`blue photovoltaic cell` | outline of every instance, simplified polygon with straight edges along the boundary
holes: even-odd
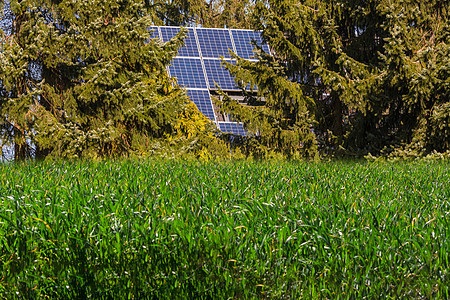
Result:
[[[232,57],[228,53],[233,51],[232,41],[230,35],[229,30],[213,29],[197,28],[196,31],[200,46],[200,49],[204,58],[218,58],[221,56],[228,58]]]
[[[179,49],[178,56],[189,57],[200,57],[200,56],[193,29],[189,29],[188,32],[187,36],[184,41],[186,45]],[[162,39],[165,42],[169,41],[172,38],[180,31],[180,27],[161,27],[161,31]]]
[[[188,88],[187,92],[189,97],[195,104],[201,113],[211,120],[215,122],[215,117],[212,102],[210,98],[210,95],[208,90],[189,90]]]
[[[170,77],[176,77],[178,84],[187,88],[202,88],[207,89],[207,85],[202,66],[200,59],[188,58],[176,58],[172,61],[172,65],[169,67]]]
[[[150,34],[151,38],[155,38],[155,37],[159,38],[159,36],[158,27],[153,26],[151,27],[150,28]]]
[[[234,79],[231,75],[228,70],[221,66],[221,61],[217,59],[204,59],[205,67],[210,89],[217,89],[215,83],[217,83],[221,89],[226,90],[239,90],[234,81]]]
[[[237,135],[245,136],[248,134],[247,133],[242,124],[233,122],[219,122],[219,128],[222,132],[227,133],[231,133]]]
[[[215,121],[215,116],[209,90],[217,89],[215,83],[224,90],[233,91],[240,91],[229,71],[221,66],[221,62],[218,58],[223,55],[226,58],[230,58],[229,52],[232,51],[234,46],[238,55],[245,59],[254,59],[253,46],[252,41],[255,40],[258,46],[262,46],[263,51],[269,54],[269,48],[267,44],[262,44],[262,40],[259,32],[248,30],[209,29],[203,28],[189,28],[187,37],[185,40],[185,46],[179,49],[178,56],[172,61],[172,65],[168,67],[170,76],[177,78],[178,84],[185,87],[190,98],[204,115],[211,120]],[[166,42],[175,36],[179,31],[180,27],[152,27],[149,29],[154,30],[151,37],[157,37]],[[218,126],[221,131],[246,136],[247,133],[242,124],[235,122],[219,122]]]
[[[231,30],[236,50],[238,56],[245,59],[254,59],[254,55],[253,51],[254,47],[251,41],[255,40],[258,46],[262,46],[263,51],[269,54],[269,49],[267,44],[262,44],[262,40],[259,32],[252,31],[248,30]]]

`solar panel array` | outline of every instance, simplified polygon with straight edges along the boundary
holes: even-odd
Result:
[[[210,97],[210,94],[208,90],[198,90],[188,89],[187,92],[190,99],[195,103],[197,107],[205,116],[211,120],[215,121],[215,116],[213,108]]]
[[[184,41],[185,45],[179,49],[178,55],[174,59],[168,69],[169,75],[176,78],[178,83],[187,89],[188,95],[202,113],[217,124],[220,130],[224,132],[240,135],[247,135],[242,123],[224,122],[217,121],[214,111],[211,99],[210,90],[216,90],[220,87],[224,91],[240,91],[233,78],[229,72],[223,67],[220,57],[223,57],[228,63],[234,63],[229,53],[232,52],[245,59],[255,60],[253,51],[255,43],[268,53],[269,49],[268,45],[263,43],[259,32],[249,30],[227,29],[188,28],[187,36]],[[152,37],[159,37],[163,42],[167,42],[172,38],[180,31],[180,27],[162,27],[151,27],[152,33]]]
[[[171,76],[177,78],[178,84],[187,88],[196,88],[207,89],[208,87],[205,78],[203,69],[200,58],[175,58],[172,62],[171,66],[169,66],[169,72]]]
[[[226,69],[221,65],[223,63],[219,60],[215,59],[204,59],[205,70],[207,76],[210,89],[217,89],[219,86],[223,90],[239,90],[239,89],[234,80],[234,79]],[[228,61],[231,62],[233,61]]]
[[[254,55],[253,50],[254,48],[252,43],[255,42],[260,47],[261,47],[264,52],[269,53],[269,48],[267,44],[263,44],[261,38],[260,33],[258,32],[247,30],[231,30],[232,35],[233,37],[236,50],[236,54],[240,57],[246,59],[254,59]]]
[[[246,130],[244,128],[242,123],[230,122],[219,122],[219,128],[222,132],[226,133],[230,133],[243,136],[246,136],[247,134]]]
[[[196,41],[195,34],[193,29],[188,29],[187,37],[184,40],[185,46],[179,49],[178,56],[183,57],[200,57],[198,46]],[[163,42],[167,42],[175,36],[179,32],[180,28],[178,27],[160,27],[161,33],[161,37]]]
[[[226,58],[231,58],[229,52],[234,52],[233,45],[231,38],[230,31],[226,29],[214,29],[198,28],[196,30],[203,59],[204,58],[218,58],[222,56]]]

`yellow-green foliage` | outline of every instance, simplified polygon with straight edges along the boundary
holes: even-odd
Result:
[[[166,68],[176,54],[186,34],[184,30],[167,43],[151,38],[149,27],[153,24],[151,7],[142,1],[91,0],[87,1],[41,1],[27,0],[19,2],[12,1],[10,7],[14,17],[12,34],[7,43],[2,43],[0,55],[0,121],[2,140],[19,146],[34,144],[36,148],[33,154],[31,148],[22,153],[16,151],[16,159],[22,159],[27,156],[44,157],[90,158],[107,157],[120,157],[147,153],[165,147],[167,137],[179,140],[183,134],[193,144],[188,147],[196,147],[193,135],[204,130],[187,124],[182,125],[178,119],[187,110],[193,110],[187,104],[185,92],[168,77]],[[191,120],[196,125],[198,120]]]

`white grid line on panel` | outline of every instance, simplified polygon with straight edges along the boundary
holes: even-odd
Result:
[[[229,30],[228,29],[230,37],[232,43],[233,49],[233,51],[236,55],[237,53],[237,51],[234,40],[232,33],[232,32],[233,31]]]

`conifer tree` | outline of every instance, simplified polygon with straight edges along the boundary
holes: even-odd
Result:
[[[295,99],[304,98],[303,119],[314,131],[314,141],[324,153],[340,153],[360,155],[370,153],[382,153],[383,149],[409,149],[420,156],[435,151],[449,151],[448,123],[449,87],[448,81],[449,33],[448,4],[438,1],[421,2],[413,1],[387,1],[267,0],[259,0],[254,13],[254,28],[262,31],[262,35],[271,47],[274,55],[272,60],[266,59],[264,63],[254,63],[237,59],[237,66],[227,65],[239,82],[256,84],[262,88],[258,91],[259,104],[266,110],[274,109],[280,111],[274,103],[279,103],[294,110],[300,107]],[[246,126],[254,132],[260,131],[257,116],[242,118],[242,111],[261,111],[261,107],[242,107],[228,99],[228,103],[219,103],[222,110],[248,122]],[[275,135],[275,129],[282,120],[289,120],[292,124],[296,116],[280,113],[276,118],[260,128],[270,128]],[[309,135],[299,139],[310,140]],[[288,89],[290,93],[278,94]],[[289,137],[295,137],[295,133],[289,133]]]
[[[242,141],[244,149],[248,155],[258,158],[283,156],[289,158],[299,158],[304,157],[313,158],[317,157],[317,144],[312,130],[313,122],[313,102],[311,98],[304,94],[300,86],[286,79],[282,72],[283,68],[277,65],[279,62],[259,49],[259,62],[253,62],[242,59],[234,55],[237,64],[225,63],[230,72],[235,75],[237,82],[241,84],[248,105],[241,105],[238,101],[228,97],[225,93],[221,92],[222,97],[215,102],[221,112],[232,116],[237,121],[243,122],[249,136]],[[248,84],[257,90],[257,96],[244,90]]]
[[[400,2],[382,1],[378,7],[379,12],[384,18],[383,28],[388,32],[384,51],[380,57],[380,70],[378,78],[378,88],[375,94],[379,104],[378,110],[384,112],[380,116],[378,123],[385,133],[393,135],[396,141],[386,145],[387,153],[393,149],[396,155],[421,156],[436,152],[443,152],[450,151],[450,22],[449,15],[450,3],[443,1],[436,0],[423,2],[417,1],[404,1]]]
[[[236,66],[229,64],[228,67],[235,76],[238,82],[242,81],[244,86],[248,83],[258,85],[258,102],[263,107],[241,107],[240,110],[249,111],[256,111],[259,116],[261,109],[273,112],[271,117],[260,126],[258,116],[251,116],[244,120],[236,110],[238,104],[231,105],[219,102],[218,104],[226,113],[230,113],[245,122],[246,126],[256,133],[258,142],[278,149],[298,149],[301,156],[313,156],[317,149],[317,140],[327,138],[327,133],[343,138],[342,117],[350,108],[363,106],[360,99],[355,99],[347,89],[348,97],[339,97],[338,92],[330,88],[331,81],[326,82],[330,72],[340,75],[341,70],[336,62],[346,39],[338,34],[341,30],[346,35],[349,31],[344,25],[340,27],[336,25],[336,19],[340,18],[344,12],[342,8],[326,1],[268,0],[270,1],[257,1],[256,7],[253,13],[255,29],[262,30],[263,37],[271,47],[274,55],[272,58],[265,55],[259,55],[260,62],[254,63],[237,58]],[[276,139],[277,143],[262,141]],[[281,153],[291,155],[282,150]],[[256,103],[253,99],[249,104]],[[317,127],[316,119],[320,121]]]
[[[45,156],[49,154],[67,157],[87,157],[125,155],[135,152],[143,153],[162,146],[162,142],[187,130],[186,128],[208,131],[206,119],[200,119],[198,126],[180,124],[179,116],[188,113],[200,114],[193,111],[183,90],[173,85],[165,70],[183,41],[184,31],[165,45],[158,39],[151,39],[152,14],[144,2],[131,0],[47,1],[27,0],[11,2],[11,10],[14,16],[13,30],[2,43],[3,50],[0,54],[0,80],[4,91],[1,97],[1,113],[3,124],[8,124],[14,128],[14,133],[9,135],[16,145],[36,145],[36,155]],[[26,156],[16,151],[16,158],[20,159]]]
[[[145,2],[155,17],[155,25],[184,26],[195,26],[200,24],[204,27],[209,27],[222,28],[226,27],[231,28],[251,28],[251,13],[254,8],[254,1],[246,0],[177,0],[173,1],[161,0]]]
[[[441,1],[374,1],[363,9],[364,13],[353,20],[356,35],[354,47],[343,47],[336,63],[341,70],[340,74],[331,72],[329,68],[319,68],[321,77],[343,100],[348,95],[354,99],[360,99],[363,106],[353,108],[344,115],[349,122],[341,145],[346,149],[358,154],[374,153],[379,154],[393,151],[400,155],[422,156],[434,151],[443,152],[450,150],[449,143],[450,138],[448,127],[449,116],[448,112],[449,94],[448,76],[449,72],[449,18],[448,13],[449,5]],[[352,15],[358,15],[356,7],[347,2],[351,12],[355,12],[337,23],[348,22]]]

